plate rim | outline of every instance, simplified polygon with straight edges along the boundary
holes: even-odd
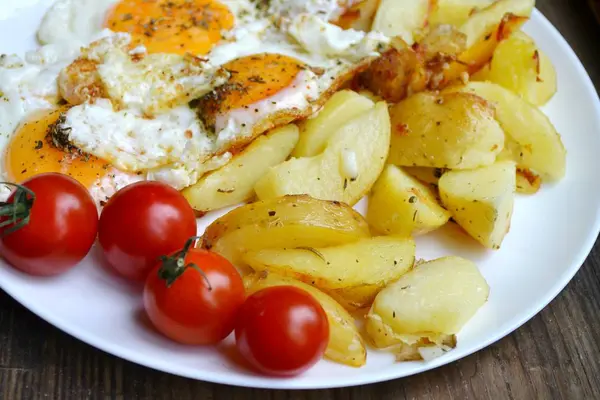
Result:
[[[548,291],[546,295],[524,312],[522,317],[503,330],[499,331],[476,345],[454,354],[450,353],[445,357],[425,363],[407,373],[398,373],[394,371],[383,371],[377,376],[368,375],[367,379],[356,378],[350,383],[296,381],[292,378],[284,379],[263,379],[248,375],[243,382],[241,378],[227,379],[227,374],[211,375],[204,372],[195,375],[168,365],[161,366],[159,362],[139,356],[139,352],[131,351],[123,347],[114,347],[114,345],[88,333],[80,332],[76,325],[68,324],[32,303],[26,298],[17,295],[0,280],[0,288],[12,298],[35,315],[70,336],[107,354],[150,369],[194,380],[238,387],[264,389],[311,390],[330,389],[380,383],[411,376],[432,370],[470,356],[502,339],[518,329],[544,309],[563,291],[583,265],[593,249],[600,232],[600,213],[597,213],[594,224],[590,226],[590,234],[582,245],[572,264]],[[537,8],[533,10],[532,17],[538,19],[545,31],[563,47],[567,49],[565,53],[571,63],[578,71],[585,84],[586,95],[594,100],[595,118],[600,122],[600,98],[592,80],[578,56],[559,30]]]

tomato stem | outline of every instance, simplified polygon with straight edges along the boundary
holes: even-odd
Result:
[[[195,236],[188,239],[182,249],[169,256],[161,256],[160,259],[162,264],[158,271],[158,276],[165,281],[168,288],[189,268],[195,269],[205,280],[208,286],[208,290],[212,292],[212,286],[206,274],[199,266],[194,263],[185,264],[185,257],[194,243],[202,237],[200,236]]]
[[[35,193],[28,188],[18,184],[6,182],[0,182],[0,184],[15,187],[15,189],[12,202],[0,202],[0,217],[10,217],[0,222],[0,228],[10,227],[2,230],[1,237],[6,236],[22,228],[28,224],[31,216],[31,212],[35,199]]]

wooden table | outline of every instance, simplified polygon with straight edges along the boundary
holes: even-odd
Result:
[[[458,362],[414,377],[362,387],[336,390],[293,392],[243,389],[194,381],[154,371],[122,360],[95,349],[65,334],[38,318],[0,291],[0,399],[178,399],[360,399],[531,399],[600,399],[600,245],[597,245],[581,270],[563,293],[529,323],[494,345]],[[555,25],[567,39],[583,62],[595,83],[600,89],[600,27],[596,25],[584,0],[538,0],[538,7]]]

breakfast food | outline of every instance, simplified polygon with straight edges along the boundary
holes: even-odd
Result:
[[[385,165],[390,145],[391,128],[387,104],[380,101],[370,109],[354,117],[337,130],[327,141],[325,149],[318,156],[294,158],[270,169],[255,185],[256,194],[261,200],[275,198],[287,195],[307,194],[320,199],[343,202],[354,206],[370,189]]]
[[[530,170],[547,180],[557,181],[563,178],[566,172],[566,151],[560,136],[547,116],[540,110],[509,90],[490,82],[471,82],[464,86],[450,89],[462,91],[475,94],[495,104],[495,110],[496,118],[505,133],[505,149],[499,158],[504,159],[510,159],[516,162],[518,167],[523,170]]]
[[[557,182],[566,175],[566,151],[558,132],[539,108],[556,93],[556,73],[549,58],[520,29],[534,8],[534,0],[56,0],[36,32],[42,47],[23,55],[0,56],[0,179],[20,183],[13,192],[2,189],[18,219],[2,213],[0,251],[16,267],[35,274],[7,252],[9,242],[16,253],[31,245],[42,221],[35,210],[47,195],[47,187],[31,188],[29,183],[51,175],[80,188],[96,221],[74,244],[80,250],[66,267],[41,271],[61,273],[86,255],[96,234],[105,261],[123,277],[144,283],[144,308],[155,329],[176,342],[191,345],[217,345],[235,329],[237,351],[262,373],[289,376],[304,372],[322,357],[353,367],[366,365],[367,344],[393,352],[399,360],[431,360],[456,347],[460,330],[486,302],[490,290],[483,275],[472,262],[452,255],[431,261],[420,260],[415,238],[452,223],[464,230],[472,245],[499,251],[510,228],[517,193],[536,194],[545,182]],[[295,306],[308,312],[310,324],[288,324],[296,319]],[[366,217],[352,208],[366,198]],[[208,227],[197,233],[197,216]]]
[[[397,166],[389,163],[373,187],[371,193],[367,213],[367,219],[371,227],[381,234],[410,236],[428,233],[446,224],[450,217],[450,213],[439,204],[436,193],[431,187],[419,181]]]
[[[195,185],[203,175],[222,166],[255,138],[272,128],[312,115],[338,89],[361,71],[389,45],[389,38],[377,32],[346,31],[328,21],[345,10],[332,1],[311,3],[274,1],[265,9],[262,4],[246,0],[223,2],[203,0],[189,1],[88,1],[58,0],[41,23],[38,36],[44,46],[22,58],[7,55],[0,62],[0,88],[4,95],[1,114],[12,114],[2,128],[5,135],[13,140],[4,144],[7,154],[3,175],[9,180],[20,181],[34,174],[49,171],[68,173],[87,186],[98,203],[105,201],[118,189],[138,180],[159,180],[179,190]]]
[[[516,187],[516,170],[514,162],[508,161],[503,161],[490,166],[464,171],[451,171],[444,174],[438,183],[440,195],[443,204],[458,224],[474,238],[486,247],[493,249],[499,249],[504,238],[510,228],[510,223],[513,212],[514,198]]]
[[[546,54],[536,46],[535,42],[523,32],[516,32],[501,42],[500,42],[493,53],[493,57],[489,64],[474,75],[472,80],[483,81],[489,81],[500,85],[519,95],[532,104],[540,106],[544,104],[553,96],[557,89],[556,72],[552,63]]]
[[[202,247],[219,253],[236,264],[241,264],[244,252],[269,248],[325,247],[348,243],[370,236],[368,224],[360,214],[344,203],[320,200],[307,196],[286,196],[269,200],[259,201],[239,207],[213,222],[206,230],[203,236]]]
[[[390,111],[393,126],[395,130],[391,142],[389,162],[401,166],[411,166],[456,169],[469,169],[492,164],[504,148],[504,133],[496,120],[493,105],[478,96],[465,93],[445,93],[423,92],[414,95],[394,106]]]
[[[190,187],[183,190],[183,194],[196,211],[207,211],[220,209],[229,206],[233,206],[248,200],[254,196],[254,186],[266,173],[270,167],[278,165],[284,162],[293,150],[299,140],[299,130],[295,125],[291,124],[273,130],[263,136],[259,137],[238,154],[233,157],[225,166],[203,176],[200,181]]]
[[[366,331],[375,346],[379,348],[387,348],[393,346],[399,360],[408,360],[431,359],[432,352],[442,353],[456,346],[456,335],[464,325],[487,300],[490,288],[474,263],[459,257],[446,257],[416,265],[414,269],[380,292],[376,298],[366,318]]]
[[[242,261],[257,272],[266,271],[294,278],[319,288],[350,310],[366,307],[371,304],[376,293],[389,283],[397,279],[413,266],[415,258],[415,244],[411,237],[373,237],[348,244],[321,248],[304,247],[293,249],[266,249],[247,252]]]

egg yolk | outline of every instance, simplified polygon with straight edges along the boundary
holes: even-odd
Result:
[[[216,43],[222,39],[221,31],[231,29],[234,24],[234,16],[226,6],[215,0],[121,0],[109,13],[105,26],[114,31],[131,33],[133,45],[144,45],[149,53],[166,53],[183,54],[188,52],[194,55],[203,55],[208,53]]]
[[[8,177],[13,181],[18,183],[40,173],[55,172],[66,174],[77,180],[88,188],[97,180],[107,173],[108,164],[94,156],[67,153],[51,144],[47,138],[48,128],[57,121],[64,109],[50,110],[46,110],[36,113],[19,127],[8,147],[4,162]]]
[[[236,109],[246,108],[255,103],[270,97],[292,85],[300,71],[307,69],[306,65],[294,58],[279,54],[266,53],[234,59],[222,66],[232,74],[228,83],[218,88],[215,92],[214,98],[207,99],[215,104],[205,104],[212,108],[212,112],[222,113]]]

